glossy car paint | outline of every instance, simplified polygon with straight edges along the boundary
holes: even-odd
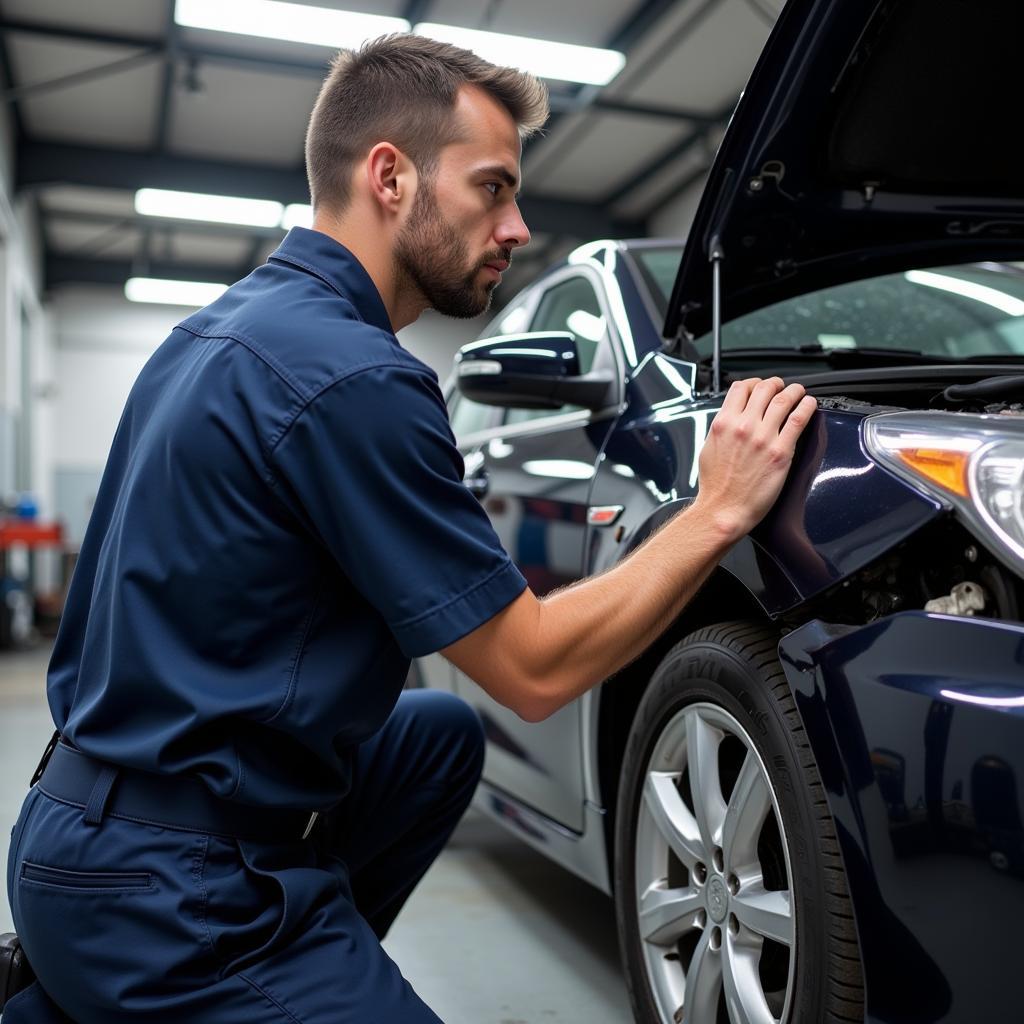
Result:
[[[1024,625],[906,612],[857,628],[812,621],[783,637],[779,653],[815,754],[839,836],[860,939],[869,1017],[871,1021],[1008,1021],[1020,1019],[1020,926],[1024,911]]]
[[[800,443],[790,475],[775,507],[751,534],[720,565],[743,584],[767,615],[775,616],[806,601],[879,557],[943,511],[943,505],[902,483],[869,458],[859,438],[863,412],[819,411]],[[689,365],[660,354],[647,360],[629,384],[629,408],[605,448],[590,500],[593,505],[624,504],[621,538],[612,543],[607,530],[594,529],[589,545],[589,571],[599,571],[620,558],[620,545],[629,551],[678,510],[678,504],[696,495],[698,458],[721,398],[694,399],[683,377]]]

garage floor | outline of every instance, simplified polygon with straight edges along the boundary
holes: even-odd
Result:
[[[618,960],[612,901],[510,837],[484,817],[470,811],[444,853],[408,903],[385,945],[416,989],[447,1024],[621,1024],[631,1017]],[[7,837],[19,809],[27,781],[52,730],[41,687],[49,650],[41,649],[25,653],[0,653],[0,866],[6,879]],[[0,903],[0,932],[12,929],[5,891]]]

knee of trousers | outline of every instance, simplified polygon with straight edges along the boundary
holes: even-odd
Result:
[[[485,742],[484,730],[478,715],[466,702],[456,695],[444,691],[425,690],[416,692],[421,696],[423,719],[439,749],[448,751],[453,759],[450,763],[451,774],[473,779],[474,784],[479,779],[483,765]]]

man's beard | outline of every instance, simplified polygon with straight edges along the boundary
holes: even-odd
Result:
[[[466,243],[440,213],[433,190],[424,183],[417,192],[409,219],[399,235],[395,249],[395,261],[400,272],[412,286],[418,290],[431,308],[442,314],[458,318],[472,318],[486,311],[490,306],[493,291],[498,281],[489,281],[482,286],[478,280],[479,273],[487,263],[511,260],[511,250],[498,250],[483,256],[467,273],[468,255]]]

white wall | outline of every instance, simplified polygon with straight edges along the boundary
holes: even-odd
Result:
[[[414,323],[398,334],[399,341],[410,352],[434,369],[443,385],[451,372],[454,355],[460,346],[474,339],[486,325],[490,318],[489,314],[469,320],[462,320],[444,316],[428,310]]]
[[[176,324],[191,312],[187,307],[149,305],[129,302],[117,290],[103,287],[84,286],[60,289],[51,305],[56,341],[55,377],[56,391],[52,474],[57,512],[66,525],[71,544],[80,543],[106,458],[129,390],[146,360]],[[468,321],[453,320],[429,313],[400,333],[401,344],[436,370],[443,384],[449,372],[456,349],[479,332],[483,319]]]
[[[13,199],[13,135],[8,104],[0,104],[0,497],[10,496],[17,486],[33,492],[44,516],[52,512],[52,488],[45,467],[49,461],[52,436],[51,378],[52,367],[52,338],[48,317],[41,303],[42,283],[41,239],[33,201],[25,197],[15,203]]]
[[[64,287],[55,294],[50,305],[55,341],[55,404],[53,454],[51,466],[56,512],[65,525],[68,543],[75,548],[81,541],[113,436],[131,386],[146,360],[189,310],[182,308],[129,303],[116,288],[84,286]]]

